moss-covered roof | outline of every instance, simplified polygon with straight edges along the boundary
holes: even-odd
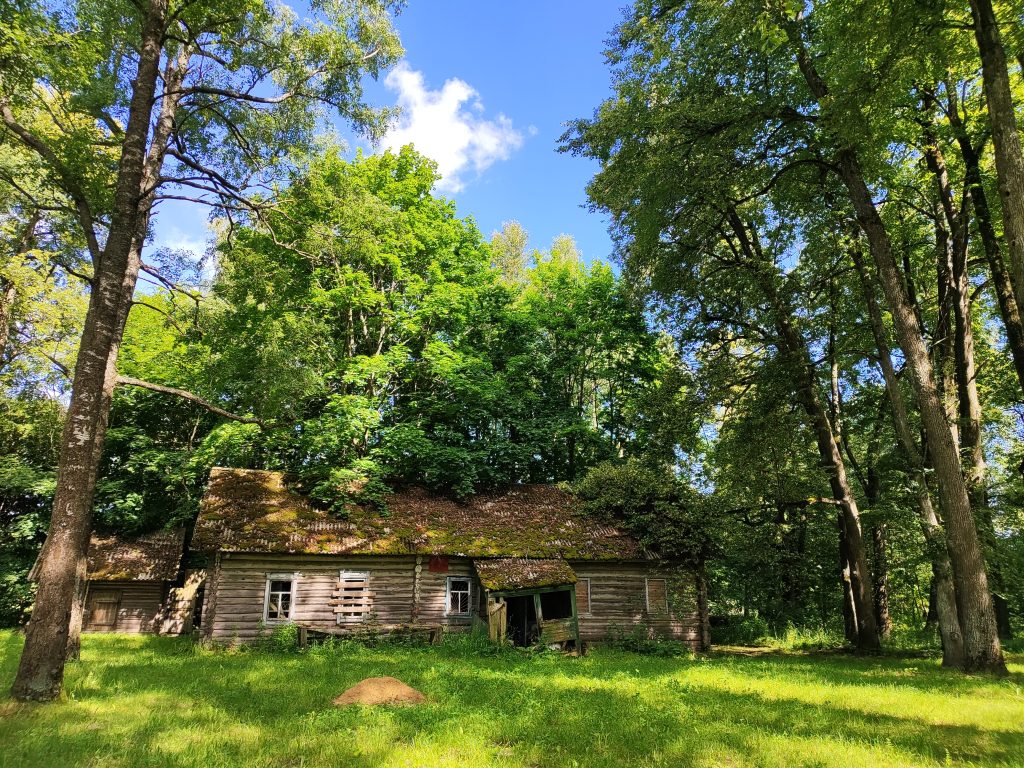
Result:
[[[494,591],[519,590],[576,583],[577,579],[575,572],[564,559],[495,558],[497,559],[475,560],[474,565],[481,583],[486,589]]]
[[[146,581],[171,581],[177,578],[183,555],[184,529],[160,531],[129,539],[112,536],[92,536],[88,556],[88,578],[93,581],[133,580]]]
[[[289,489],[281,472],[214,468],[202,502],[191,549],[206,552],[223,551],[352,554],[423,554],[488,558],[507,557],[624,560],[646,559],[652,557],[629,534],[583,514],[574,496],[552,486],[520,486],[502,494],[482,494],[458,501],[417,489],[392,494],[386,498],[387,513],[353,507],[345,520],[313,506],[305,497]]]

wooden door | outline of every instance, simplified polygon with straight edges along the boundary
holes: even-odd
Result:
[[[504,642],[506,633],[507,617],[507,605],[503,598],[498,598],[488,606],[488,629],[489,639],[493,642],[499,643]]]

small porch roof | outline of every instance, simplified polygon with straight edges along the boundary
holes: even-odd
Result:
[[[473,561],[480,581],[484,588],[491,591],[512,591],[574,584],[577,580],[576,574],[567,562],[562,558],[544,559],[516,558],[497,558],[493,559],[478,559]]]

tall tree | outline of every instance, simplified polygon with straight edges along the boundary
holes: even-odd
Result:
[[[81,580],[91,524],[91,508],[116,376],[118,349],[143,261],[142,256],[155,206],[163,199],[184,198],[221,206],[227,212],[249,207],[251,192],[311,141],[323,107],[334,108],[360,129],[379,129],[381,117],[362,102],[361,79],[392,63],[399,51],[385,4],[374,2],[312,2],[307,19],[260,0],[240,0],[212,5],[169,0],[99,3],[83,0],[59,9],[31,2],[14,6],[0,81],[0,118],[6,136],[37,156],[50,183],[66,195],[81,230],[92,265],[90,300],[76,365],[60,459],[52,520],[39,568],[39,588],[13,692],[18,699],[54,699],[60,692],[76,585]],[[52,129],[43,132],[34,127],[44,115],[52,115]]]

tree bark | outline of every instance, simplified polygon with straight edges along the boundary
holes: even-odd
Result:
[[[965,640],[965,669],[1007,674],[999,640],[983,555],[961,469],[960,459],[935,382],[934,374],[920,324],[908,299],[905,285],[895,259],[889,234],[875,206],[855,151],[847,146],[835,150],[835,164],[840,178],[846,187],[859,224],[867,239],[917,397],[923,424],[927,432],[941,502],[947,525],[946,541],[955,580],[959,614]],[[828,100],[829,90],[814,66],[796,24],[785,15],[782,20],[791,43],[796,49],[797,63],[812,94],[819,103]]]
[[[154,147],[159,153],[147,172],[147,152],[164,36],[167,0],[151,0],[146,9],[116,182],[109,236],[94,266],[94,279],[73,381],[66,424],[63,432],[53,513],[46,543],[41,557],[36,601],[11,695],[20,700],[51,700],[60,695],[82,560],[87,549],[91,530],[92,505],[116,374],[116,360],[141,261],[141,254],[156,177],[164,155],[154,139]],[[165,96],[162,109],[166,111],[170,98]],[[163,83],[171,91],[174,84]]]
[[[16,287],[14,282],[0,275],[0,367],[2,367],[6,358],[5,354],[9,337],[13,308],[16,296]]]
[[[1006,56],[991,0],[971,0],[970,4],[974,21],[974,30],[982,65],[982,75],[994,146],[998,189],[1002,206],[1004,231],[1008,247],[1012,283],[1018,307],[1024,306],[1024,153],[1016,120]]]
[[[837,523],[839,534],[839,554],[840,580],[843,593],[843,601],[844,635],[847,641],[857,647],[859,637],[857,616],[856,599],[851,576],[850,554],[842,514],[837,517]]]
[[[888,572],[887,529],[885,523],[879,523],[871,527],[874,569],[873,578],[875,586],[874,601],[876,620],[881,640],[885,640],[890,637],[892,630],[892,621],[889,607],[888,584]]]
[[[964,164],[965,178],[974,210],[976,223],[990,273],[1014,366],[1022,391],[1024,391],[1024,325],[1008,268],[1005,263],[1000,242],[994,227],[980,168],[980,151],[973,144],[961,117],[957,101],[952,97],[947,112]],[[951,95],[955,95],[955,89],[950,89]]]
[[[910,422],[907,407],[898,383],[881,311],[876,299],[873,282],[856,243],[850,252],[859,276],[893,418],[894,427],[901,446],[909,462],[917,490],[919,518],[933,572],[932,588],[934,599],[930,599],[929,610],[934,606],[943,649],[943,665],[956,668],[962,667],[965,662],[963,632],[961,627],[951,564],[945,541],[945,536],[933,507],[925,467],[924,454],[916,442]]]

